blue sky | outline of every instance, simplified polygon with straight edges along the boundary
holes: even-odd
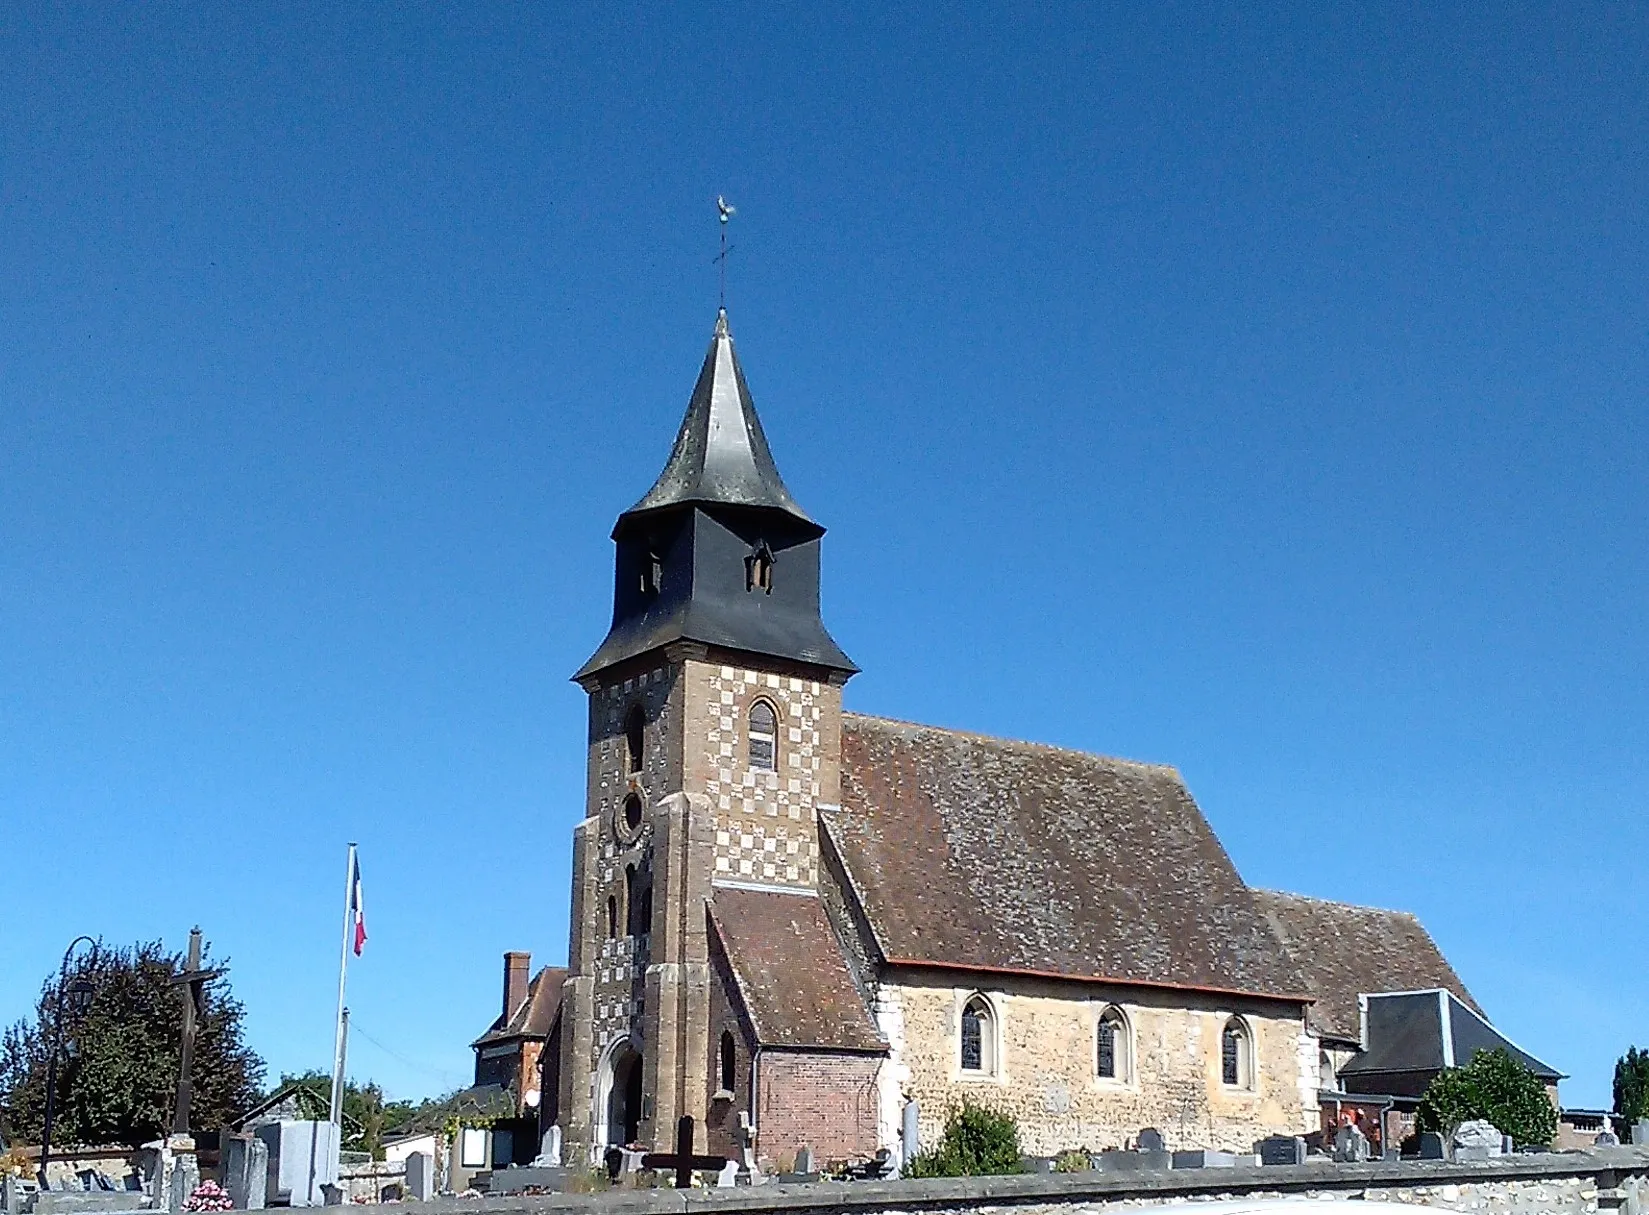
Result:
[[[470,1041],[496,1012],[503,949],[565,958],[570,830],[582,811],[584,697],[567,678],[603,636],[610,606],[610,526],[661,467],[713,324],[716,193],[738,205],[728,303],[744,366],[790,489],[825,525],[825,614],[859,665],[849,708],[1176,764],[1249,882],[1416,911],[1505,1033],[1568,1073],[1567,1104],[1607,1104],[1614,1057],[1649,1038],[1649,947],[1640,928],[1649,763],[1649,414],[1648,16],[1631,5],[719,5],[10,6],[0,19],[0,814],[12,878],[0,949],[0,1020],[20,1017],[76,932],[182,942],[195,922],[231,963],[253,1042],[276,1070],[328,1065],[345,840],[360,839],[372,939],[351,980],[352,1072],[410,1097],[466,1081]]]

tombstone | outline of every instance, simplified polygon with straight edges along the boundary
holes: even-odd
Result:
[[[1160,1152],[1165,1150],[1165,1144],[1162,1134],[1156,1127],[1145,1127],[1139,1133],[1136,1140],[1138,1150],[1145,1152]]]
[[[1173,1153],[1166,1151],[1115,1150],[1091,1154],[1094,1170],[1112,1172],[1164,1171],[1173,1168]]]
[[[1419,1137],[1419,1158],[1425,1160],[1443,1160],[1448,1158],[1445,1140],[1441,1134],[1434,1132],[1422,1132]]]
[[[434,1196],[435,1189],[434,1178],[434,1162],[431,1154],[420,1152],[412,1152],[406,1159],[406,1184],[409,1197],[415,1201],[430,1201]]]
[[[1176,1169],[1221,1168],[1232,1168],[1242,1164],[1253,1164],[1253,1155],[1240,1156],[1234,1153],[1220,1151],[1186,1150],[1171,1153],[1172,1167]]]
[[[1610,1131],[1604,1130],[1594,1137],[1593,1142],[1594,1146],[1619,1146],[1620,1142],[1619,1138]]]
[[[1631,1143],[1636,1146],[1649,1146],[1649,1120],[1635,1122],[1631,1129]]]
[[[921,1152],[920,1129],[920,1111],[918,1101],[913,1099],[906,1102],[902,1110],[901,1131],[901,1142],[902,1162],[908,1162]]]
[[[1479,1119],[1463,1123],[1453,1134],[1453,1160],[1484,1160],[1498,1157],[1503,1154],[1503,1135],[1489,1121]]]
[[[168,1211],[181,1212],[187,1199],[200,1183],[198,1158],[193,1150],[191,1139],[189,1149],[179,1151],[173,1166],[167,1193]]]
[[[1269,1166],[1300,1165],[1306,1162],[1307,1151],[1305,1140],[1301,1137],[1273,1136],[1256,1142],[1255,1151],[1259,1157],[1261,1166]]]
[[[259,1210],[267,1206],[268,1145],[254,1134],[241,1136],[225,1134],[221,1138],[221,1169],[225,1184],[235,1208],[239,1210]]]
[[[738,1162],[729,1160],[718,1175],[714,1184],[716,1188],[722,1188],[733,1187],[739,1184],[740,1167]]]
[[[796,1153],[793,1171],[798,1174],[809,1175],[815,1173],[813,1155],[810,1147],[803,1145]]]
[[[735,1138],[739,1151],[738,1160],[740,1176],[745,1184],[761,1184],[763,1179],[757,1159],[754,1144],[754,1130],[747,1110],[741,1110],[738,1114],[735,1132]]]
[[[1347,1125],[1339,1128],[1335,1136],[1333,1158],[1338,1163],[1359,1163],[1367,1161],[1369,1157],[1369,1141],[1357,1125]]]
[[[541,1152],[532,1162],[533,1167],[558,1168],[562,1166],[562,1148],[561,1129],[559,1125],[551,1125],[545,1132],[541,1141]]]
[[[0,1210],[7,1215],[20,1215],[22,1208],[22,1201],[20,1179],[10,1173],[0,1176]]]

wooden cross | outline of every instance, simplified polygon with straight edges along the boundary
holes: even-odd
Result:
[[[642,1167],[653,1169],[673,1169],[675,1173],[675,1188],[687,1188],[691,1186],[693,1171],[701,1169],[711,1169],[719,1171],[727,1165],[727,1158],[718,1156],[697,1156],[693,1155],[694,1131],[694,1119],[690,1116],[683,1116],[679,1119],[676,1140],[676,1151],[672,1154],[649,1153],[642,1157]]]
[[[202,969],[202,936],[198,926],[191,931],[185,971],[171,978],[168,985],[181,988],[183,1000],[183,1019],[180,1070],[176,1095],[173,1134],[188,1135],[192,1086],[191,1077],[193,1048],[198,1019],[204,1015],[202,996],[205,983],[221,975],[222,969]]]

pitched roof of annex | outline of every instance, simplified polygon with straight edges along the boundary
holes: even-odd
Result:
[[[1359,994],[1445,988],[1476,1013],[1482,1012],[1418,918],[1407,912],[1347,904],[1276,891],[1253,890],[1257,903],[1300,966],[1315,1002],[1308,1016],[1312,1025],[1322,1036],[1353,1043],[1360,1040]]]
[[[887,1049],[851,976],[820,898],[808,893],[785,893],[717,885],[711,901],[711,920],[733,971],[738,991],[760,1043],[765,1047],[804,1047],[880,1054]]]

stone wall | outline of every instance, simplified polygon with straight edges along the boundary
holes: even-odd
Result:
[[[1068,1148],[1104,1149],[1123,1146],[1145,1126],[1161,1131],[1169,1147],[1249,1151],[1256,1140],[1272,1134],[1306,1134],[1318,1128],[1315,1039],[1308,1037],[1297,1007],[1182,992],[1102,991],[1061,981],[989,976],[985,987],[960,987],[949,977],[930,979],[903,973],[878,991],[877,1017],[895,1050],[886,1067],[897,1083],[884,1086],[884,1105],[894,1091],[920,1102],[922,1143],[932,1145],[941,1134],[948,1109],[968,1099],[1012,1114],[1018,1122],[1025,1152],[1048,1156]],[[960,1068],[959,1021],[964,1003],[977,991],[988,997],[998,1021],[999,1057],[995,1075],[965,1075]],[[1123,1012],[1131,1035],[1132,1075],[1114,1080],[1096,1075],[1096,1031],[1100,1014],[1113,1005]],[[1222,1084],[1220,1031],[1232,1015],[1240,1016],[1251,1032],[1258,1066],[1255,1084],[1247,1090]],[[882,1110],[883,1140],[898,1125],[896,1110]]]
[[[1151,1173],[1090,1173],[880,1182],[856,1182],[727,1189],[647,1190],[475,1200],[449,1200],[425,1205],[432,1213],[448,1209],[472,1215],[678,1215],[693,1211],[738,1213],[742,1215],[878,1215],[921,1211],[962,1215],[1091,1215],[1099,1211],[1148,1209],[1192,1201],[1314,1197],[1396,1203],[1432,1209],[1505,1215],[1587,1215],[1602,1211],[1649,1215],[1649,1149],[1615,1148],[1590,1152],[1518,1156],[1479,1162],[1413,1162],[1180,1170]]]

